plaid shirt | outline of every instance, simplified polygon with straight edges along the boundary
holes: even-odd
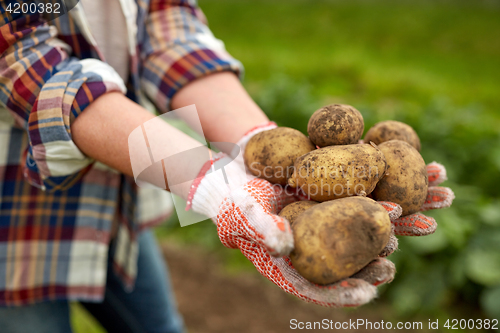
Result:
[[[241,64],[226,54],[223,43],[215,38],[204,23],[203,15],[194,2],[189,0],[119,0],[126,18],[130,55],[130,78],[127,83],[105,62],[91,34],[80,4],[68,13],[48,23],[40,15],[12,14],[5,9],[10,1],[0,0],[0,12],[2,23],[0,30],[0,306],[23,305],[45,300],[68,299],[99,301],[103,299],[106,277],[106,267],[112,222],[117,218],[119,224],[116,240],[117,251],[113,260],[115,272],[119,274],[127,288],[132,288],[136,274],[137,233],[159,221],[162,217],[141,220],[136,185],[132,179],[93,161],[82,153],[71,139],[70,123],[94,100],[107,92],[120,91],[139,103],[145,104],[151,100],[160,112],[168,111],[171,98],[182,87],[194,79],[213,72],[226,71],[241,72]]]

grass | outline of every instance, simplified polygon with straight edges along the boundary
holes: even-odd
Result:
[[[77,303],[72,303],[70,308],[72,316],[71,319],[71,323],[74,333],[104,333],[106,332],[93,316],[88,313],[82,306]]]
[[[498,91],[498,79],[500,75],[500,23],[498,19],[500,8],[480,1],[358,1],[245,1],[201,0],[200,5],[209,19],[209,24],[215,35],[223,40],[231,54],[243,62],[246,68],[246,83],[251,92],[257,92],[261,82],[267,80],[276,72],[285,73],[289,76],[309,83],[316,96],[336,96],[349,103],[356,104],[386,105],[390,103],[429,103],[436,95],[449,97],[455,105],[465,105],[479,102],[490,110],[498,110],[500,103]]]

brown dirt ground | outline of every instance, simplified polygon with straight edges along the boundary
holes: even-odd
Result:
[[[293,317],[299,321],[320,321],[326,318],[334,321],[347,321],[362,318],[373,322],[382,320],[383,305],[378,306],[362,307],[355,310],[331,309],[303,302],[298,299],[283,292],[277,287],[259,275],[251,272],[243,272],[230,274],[225,270],[221,261],[216,255],[207,253],[200,248],[196,248],[170,244],[162,246],[169,266],[172,277],[172,283],[176,294],[178,305],[190,333],[273,333],[295,331],[290,328],[290,321]],[[368,332],[360,329],[356,332]],[[355,331],[347,329],[342,332]]]

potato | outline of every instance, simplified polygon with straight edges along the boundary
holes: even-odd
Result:
[[[382,143],[378,146],[385,156],[388,164],[386,175],[380,180],[373,192],[374,199],[381,201],[390,201],[400,204],[403,210],[403,215],[408,215],[419,211],[426,199],[428,186],[428,179],[425,162],[417,150],[407,143],[399,140],[393,140]]]
[[[412,146],[419,152],[421,148],[420,140],[417,134],[412,127],[402,122],[389,120],[390,121],[383,121],[376,124],[373,127],[369,129],[364,138],[365,143],[369,143],[371,141],[378,145],[379,144],[392,140],[399,140],[404,141],[408,143]]]
[[[308,209],[315,205],[319,204],[318,203],[314,201],[299,201],[292,203],[284,207],[279,214],[279,216],[286,218],[289,222],[291,226],[292,225],[296,217],[303,212]]]
[[[357,143],[363,134],[364,128],[364,123],[363,118],[360,112],[351,106],[340,104],[331,104],[316,111],[309,120],[308,125],[308,133],[310,138],[313,143],[320,147],[335,145],[344,145]]]
[[[291,128],[283,127],[280,127],[266,131],[261,132],[253,136],[248,142],[243,155],[245,163],[249,169],[251,173],[260,178],[268,180],[272,183],[284,185],[287,183],[287,178],[291,175],[295,159],[315,149],[315,147],[307,137],[299,131]]]
[[[380,178],[385,174],[386,166],[386,161],[383,153],[375,146],[367,144],[357,144],[353,145],[330,146],[312,151],[300,157],[295,161],[293,175],[288,179],[288,184],[292,187],[299,187],[306,193],[311,200],[320,201],[320,202],[335,199],[356,195],[366,195],[372,192]]]
[[[391,231],[391,223],[387,211],[380,205],[371,199],[364,197],[351,197],[322,203],[315,206],[298,215],[292,226],[295,247],[290,256],[293,265],[300,275],[312,282],[319,284],[331,284],[341,279],[346,278],[357,272],[378,256],[389,240]]]

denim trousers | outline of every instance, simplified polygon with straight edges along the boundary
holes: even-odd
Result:
[[[113,244],[111,244],[108,258],[107,279],[104,300],[100,303],[80,302],[84,307],[95,317],[108,332],[133,333],[179,333],[184,332],[183,321],[177,310],[173,293],[170,284],[167,266],[151,231],[144,231],[138,236],[139,250],[137,278],[133,292],[126,292],[112,269]],[[19,307],[0,308],[0,332],[5,333],[71,333],[69,301],[48,301],[37,304]]]

